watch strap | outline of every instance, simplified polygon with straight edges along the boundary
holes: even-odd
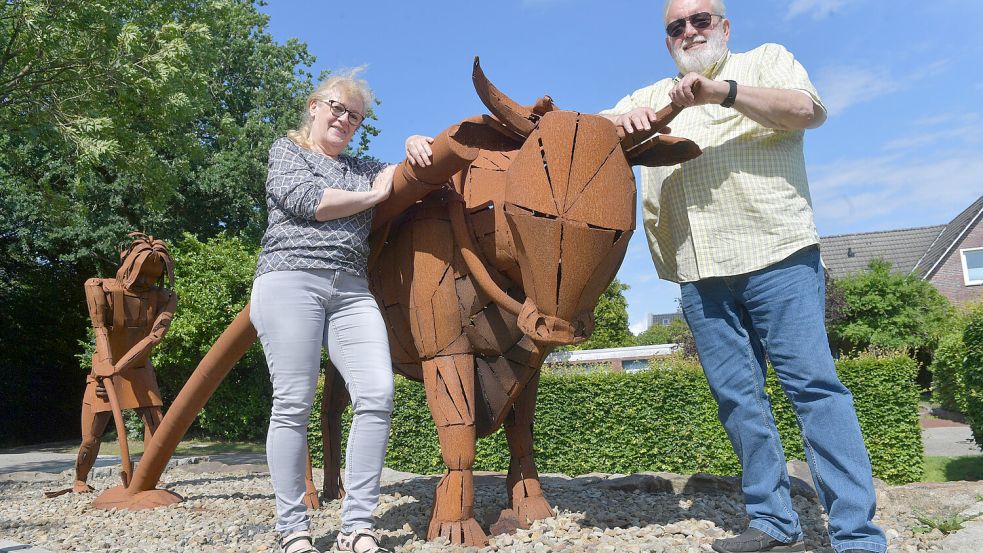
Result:
[[[729,91],[727,95],[723,101],[720,105],[723,107],[728,108],[732,107],[736,99],[737,91],[737,85],[736,81],[732,80],[725,80],[729,85]]]

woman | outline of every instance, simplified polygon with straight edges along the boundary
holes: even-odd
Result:
[[[390,195],[395,166],[342,154],[360,125],[372,97],[366,83],[350,75],[329,77],[308,98],[301,126],[271,146],[266,190],[269,215],[251,296],[251,318],[262,344],[273,383],[273,404],[267,442],[268,463],[274,487],[280,545],[285,553],[316,553],[309,530],[310,522],[305,505],[306,430],[320,367],[321,346],[326,347],[352,398],[354,413],[347,449],[345,482],[347,491],[341,515],[342,526],[337,538],[339,550],[361,553],[384,552],[371,528],[380,490],[380,478],[388,439],[394,391],[386,327],[366,281],[368,238],[374,206]],[[413,136],[406,140],[407,154],[414,163],[429,165],[429,137]]]

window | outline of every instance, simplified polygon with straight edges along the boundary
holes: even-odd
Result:
[[[663,318],[662,321],[662,325],[669,325],[670,323],[670,319],[668,318]]]
[[[983,284],[983,248],[975,248],[961,250],[964,279],[965,285],[978,285]]]

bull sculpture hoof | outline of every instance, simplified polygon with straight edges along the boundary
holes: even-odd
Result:
[[[449,470],[441,480],[436,489],[434,508],[428,530],[428,540],[432,540],[439,536],[445,537],[451,544],[469,547],[482,547],[488,545],[488,538],[474,517],[473,506],[473,483],[471,470]]]
[[[76,481],[73,485],[72,489],[72,493],[92,493],[96,490],[94,488],[85,482]]]
[[[428,540],[433,540],[439,536],[448,539],[452,545],[459,545],[465,547],[483,547],[487,546],[489,542],[487,537],[477,521],[473,518],[463,520],[447,521],[441,521],[435,516],[430,522],[428,533]]]
[[[513,498],[513,505],[511,510],[516,514],[520,527],[528,529],[533,521],[545,519],[551,517],[555,514],[544,496],[540,495],[531,497],[517,498]]]
[[[117,486],[107,490],[98,496],[92,504],[93,508],[104,509],[111,509],[115,508],[136,510],[149,509],[170,505],[184,501],[181,496],[168,490],[154,489],[134,493],[122,486]]]
[[[306,507],[311,510],[319,510],[321,506],[317,490],[313,486],[310,480],[308,480],[308,485],[303,502]]]

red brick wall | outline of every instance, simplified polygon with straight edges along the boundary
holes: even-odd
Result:
[[[953,249],[929,280],[939,291],[954,303],[961,303],[976,300],[983,298],[983,285],[966,286],[963,273],[961,249],[976,248],[983,247],[983,221],[978,220],[975,225]]]

